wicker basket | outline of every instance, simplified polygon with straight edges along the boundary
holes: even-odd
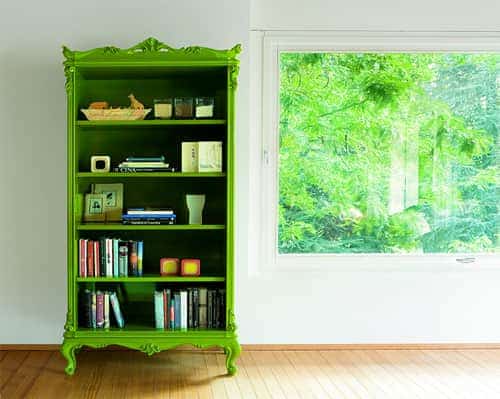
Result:
[[[142,109],[120,108],[116,108],[114,109],[81,109],[81,110],[88,120],[92,121],[95,120],[118,120],[122,121],[143,120],[146,116],[152,109]]]

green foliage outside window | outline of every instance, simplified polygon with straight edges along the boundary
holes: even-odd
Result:
[[[426,53],[297,53],[285,52],[280,55],[279,181],[279,253],[475,253],[499,251],[499,198],[500,54]]]

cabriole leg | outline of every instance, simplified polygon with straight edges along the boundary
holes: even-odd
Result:
[[[229,375],[233,375],[237,372],[237,368],[235,364],[235,362],[237,358],[240,354],[241,352],[241,348],[238,342],[234,341],[224,347],[224,351],[226,355],[226,365],[227,371]]]
[[[65,369],[66,374],[71,375],[73,375],[75,371],[76,367],[76,358],[75,351],[81,347],[80,345],[76,345],[70,342],[66,341],[64,341],[62,346],[61,348],[61,352],[67,361],[67,365]]]

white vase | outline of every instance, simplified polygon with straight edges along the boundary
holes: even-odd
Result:
[[[186,202],[189,212],[189,224],[202,224],[202,215],[205,202],[205,195],[186,194]]]

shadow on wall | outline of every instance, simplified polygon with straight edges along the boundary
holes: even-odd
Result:
[[[66,108],[62,56],[56,57],[52,54],[45,54],[41,57],[34,56],[32,50],[17,49],[16,52],[4,52],[0,54],[0,68],[2,79],[0,94],[0,118],[2,122],[1,134],[3,151],[0,162],[3,177],[0,183],[1,203],[3,211],[0,234],[4,257],[1,268],[0,291],[0,305],[3,309],[0,315],[0,324],[23,327],[36,325],[45,330],[60,326],[62,331],[65,316],[66,210],[66,133],[65,128]],[[0,343],[16,342],[15,327],[0,333]],[[54,309],[56,303],[59,310]]]

